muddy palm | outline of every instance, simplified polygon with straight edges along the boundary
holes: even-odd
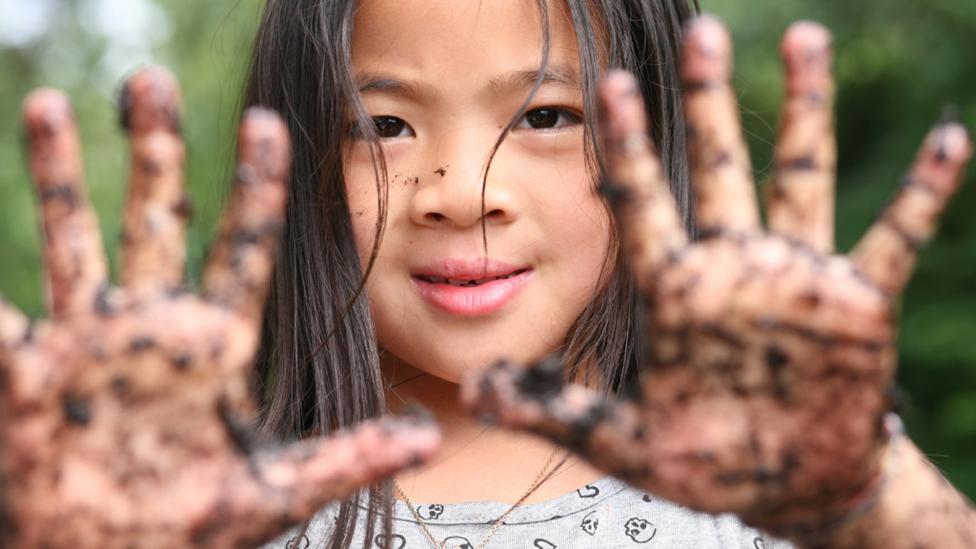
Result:
[[[598,466],[646,490],[703,511],[736,513],[752,524],[792,537],[818,533],[846,518],[859,501],[875,497],[889,449],[887,392],[896,370],[895,317],[899,294],[908,280],[918,248],[933,234],[938,216],[959,183],[972,147],[960,124],[947,121],[932,129],[896,198],[849,255],[833,253],[835,146],[832,119],[831,37],[825,29],[812,23],[797,23],[783,38],[787,95],[776,153],[776,173],[768,188],[769,231],[762,229],[746,146],[741,137],[736,98],[731,85],[731,44],[726,30],[715,19],[703,18],[689,27],[685,39],[682,75],[699,238],[693,242],[682,226],[660,164],[647,135],[643,104],[633,78],[614,73],[602,84],[603,140],[608,172],[604,188],[622,232],[622,245],[645,301],[644,332],[646,364],[640,373],[641,391],[635,402],[606,398],[577,386],[564,386],[560,361],[552,359],[527,367],[501,362],[467,383],[464,396],[471,407],[508,425],[540,433],[576,450]],[[921,468],[923,461],[912,448],[902,452],[903,470]],[[944,546],[964,546],[966,537],[945,528]],[[927,475],[917,490],[938,490],[937,474]],[[961,498],[946,496],[946,509],[967,509]]]
[[[287,127],[275,114],[255,108],[247,112],[240,128],[239,157],[231,200],[207,265],[200,295],[182,289],[185,226],[188,210],[182,183],[184,148],[180,135],[180,98],[171,74],[152,67],[133,76],[122,97],[122,119],[132,144],[131,177],[124,221],[120,286],[110,286],[96,218],[86,196],[74,116],[65,95],[49,89],[36,92],[25,101],[24,116],[31,169],[42,210],[49,318],[31,323],[8,304],[0,302],[0,366],[2,390],[0,425],[3,519],[1,538],[11,547],[249,547],[271,538],[331,501],[345,497],[362,486],[429,456],[439,443],[438,432],[428,421],[417,418],[381,419],[329,438],[284,445],[264,443],[251,428],[254,412],[249,381],[264,300],[283,219],[290,154]]]

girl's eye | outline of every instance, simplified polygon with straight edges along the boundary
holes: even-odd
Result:
[[[374,116],[372,118],[378,137],[385,139],[403,137],[409,137],[415,135],[411,127],[403,120],[399,118],[391,116]]]
[[[554,107],[544,107],[527,111],[520,121],[515,127],[517,129],[534,129],[538,130],[557,129],[579,124],[582,120],[581,116],[566,109]]]

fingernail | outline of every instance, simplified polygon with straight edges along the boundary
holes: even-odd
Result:
[[[940,162],[945,162],[951,160],[960,160],[971,153],[971,146],[967,130],[962,125],[957,122],[951,122],[939,126],[935,133],[936,159]]]
[[[178,81],[173,73],[161,66],[148,66],[141,69],[126,80],[117,100],[120,124],[125,131],[136,133],[158,131],[165,131],[177,134],[181,134],[182,101]]]
[[[829,30],[822,24],[812,21],[798,21],[790,26],[784,35],[782,44],[784,53],[801,53],[806,55],[823,53],[832,47],[833,39]]]
[[[519,377],[516,382],[520,394],[544,401],[552,399],[559,394],[562,390],[565,379],[562,359],[555,355],[551,355],[525,371]]]
[[[624,141],[630,134],[643,128],[643,108],[640,91],[636,79],[629,73],[625,71],[613,71],[605,80],[603,89],[604,103],[604,130],[606,138],[620,142]]]
[[[396,417],[403,419],[413,424],[424,426],[436,423],[436,419],[430,411],[415,401],[411,401],[399,412]]]
[[[683,78],[687,80],[727,80],[730,75],[731,36],[723,22],[715,16],[706,14],[692,21],[686,31],[682,72]]]
[[[40,136],[35,131],[39,129],[47,136],[58,129],[74,115],[69,98],[59,90],[48,88],[42,88],[32,92],[23,102],[23,119],[28,131],[27,138],[31,141]]]

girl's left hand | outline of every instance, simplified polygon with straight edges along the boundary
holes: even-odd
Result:
[[[687,30],[682,71],[700,239],[692,243],[682,226],[658,160],[647,136],[642,100],[630,75],[613,74],[602,84],[603,134],[610,184],[604,186],[623,234],[622,252],[626,254],[647,304],[645,315],[646,367],[642,370],[639,402],[622,402],[573,385],[562,386],[562,366],[552,359],[528,368],[502,362],[466,383],[463,396],[470,407],[507,425],[540,433],[582,454],[597,466],[645,490],[702,511],[737,513],[749,523],[775,532],[793,532],[799,524],[817,528],[843,515],[880,475],[888,438],[884,425],[896,359],[894,318],[899,294],[906,283],[918,249],[934,232],[937,217],[958,185],[972,149],[966,132],[959,123],[943,123],[931,131],[900,193],[849,256],[833,254],[833,183],[835,163],[829,33],[815,24],[797,23],[783,40],[788,94],[776,156],[777,173],[769,194],[769,233],[761,229],[746,147],[741,138],[735,96],[729,82],[731,49],[727,31],[713,19],[701,18]]]

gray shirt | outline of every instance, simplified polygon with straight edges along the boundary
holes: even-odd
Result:
[[[640,548],[725,549],[790,549],[790,545],[764,536],[759,532],[744,525],[733,515],[714,516],[690,511],[675,504],[634,489],[611,477],[606,477],[574,492],[554,499],[518,507],[509,516],[488,543],[487,549],[636,549]],[[438,542],[446,541],[449,548],[474,549],[480,546],[495,519],[507,511],[510,505],[494,502],[474,502],[454,504],[420,504],[416,509]],[[309,549],[324,546],[332,520],[331,508],[327,507],[318,513],[303,536],[295,529],[262,549]],[[397,500],[394,512],[394,537],[391,549],[430,549],[431,545],[407,505]],[[383,549],[382,540],[375,539],[356,547]]]

